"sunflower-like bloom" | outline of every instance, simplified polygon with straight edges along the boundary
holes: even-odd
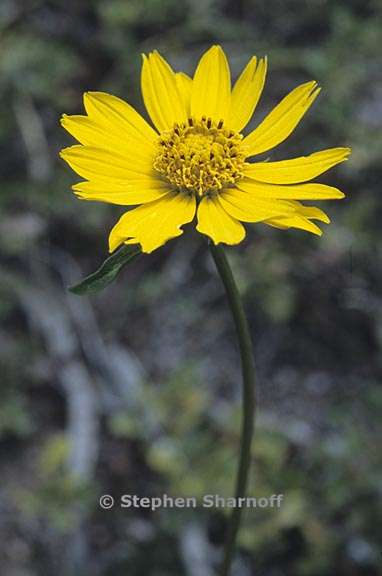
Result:
[[[143,57],[141,82],[144,104],[155,128],[151,127],[128,103],[114,96],[100,92],[88,92],[83,96],[86,115],[62,116],[62,126],[81,143],[64,149],[60,155],[85,180],[72,187],[78,198],[129,206],[140,205],[124,213],[110,233],[109,247],[112,252],[121,244],[140,244],[143,252],[150,253],[170,239],[183,234],[182,226],[197,217],[197,230],[212,239],[214,243],[237,244],[246,236],[242,222],[261,222],[279,228],[299,228],[321,236],[321,230],[313,221],[329,222],[328,216],[319,208],[303,205],[300,200],[325,200],[342,198],[344,194],[334,187],[318,183],[305,183],[348,158],[350,148],[332,148],[301,157],[280,161],[251,161],[253,157],[274,148],[288,137],[321,91],[315,81],[304,83],[288,93],[254,130],[245,136],[242,132],[252,116],[263,90],[268,60],[252,57],[231,90],[230,71],[226,57],[220,46],[212,46],[201,58],[192,79],[182,72],[176,73],[157,51]]]

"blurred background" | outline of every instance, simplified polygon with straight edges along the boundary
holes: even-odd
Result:
[[[240,285],[253,336],[259,379],[259,408],[250,493],[256,497],[284,493],[282,509],[247,510],[235,570],[238,576],[374,576],[382,574],[381,549],[381,359],[382,329],[381,282],[382,77],[381,73],[382,5],[379,0],[237,0],[117,0],[80,2],[75,0],[2,0],[0,4],[0,252],[0,351],[1,375],[0,432],[0,563],[3,576],[172,576],[212,576],[220,555],[226,520],[225,510],[101,510],[97,502],[101,494],[175,495],[232,494],[240,424],[240,368],[233,327],[221,285],[202,237],[191,230],[153,254],[136,260],[105,292],[90,298],[71,296],[66,287],[96,269],[107,255],[107,233],[123,210],[116,206],[81,202],[71,194],[70,185],[79,179],[57,156],[59,149],[74,142],[58,125],[61,113],[82,114],[82,93],[87,90],[108,91],[126,99],[143,112],[139,83],[141,53],[157,48],[175,68],[192,74],[199,56],[213,43],[221,43],[229,56],[234,78],[252,54],[269,56],[269,74],[256,122],[295,85],[314,78],[324,87],[321,96],[290,139],[275,150],[272,158],[287,158],[334,146],[352,146],[352,159],[320,179],[345,191],[346,200],[324,204],[333,221],[321,239],[296,230],[284,232],[261,225],[249,226],[246,242],[227,251]]]

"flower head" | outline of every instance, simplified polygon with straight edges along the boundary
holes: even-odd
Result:
[[[342,198],[344,194],[336,188],[324,184],[307,182],[346,159],[350,152],[350,148],[334,148],[283,161],[252,161],[256,155],[269,151],[287,138],[316,98],[320,90],[314,81],[300,85],[289,93],[252,132],[245,136],[241,133],[251,118],[263,90],[268,60],[252,57],[231,90],[230,70],[223,50],[218,46],[212,46],[202,57],[192,79],[183,73],[175,73],[157,51],[143,57],[141,84],[144,102],[155,129],[148,124],[129,104],[114,96],[100,92],[89,92],[84,95],[85,115],[63,116],[61,125],[81,143],[62,150],[61,155],[84,180],[72,188],[79,198],[137,207],[126,212],[111,231],[109,239],[110,252],[122,244],[140,244],[143,252],[151,252],[169,240],[183,233],[182,226],[197,217],[197,230],[211,238],[216,243],[237,244],[245,237],[243,222],[260,222],[280,228],[299,228],[321,236],[321,230],[313,221],[329,222],[328,216],[319,208],[303,205],[300,200],[325,200]]]

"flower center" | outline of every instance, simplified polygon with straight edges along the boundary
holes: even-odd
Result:
[[[161,135],[158,153],[154,161],[154,168],[172,184],[177,188],[191,192],[199,196],[215,194],[224,187],[231,186],[243,176],[242,170],[244,165],[245,156],[241,146],[242,135],[236,132],[224,128],[222,119],[218,124],[204,117],[199,121],[189,118],[187,123],[175,124],[173,129]]]

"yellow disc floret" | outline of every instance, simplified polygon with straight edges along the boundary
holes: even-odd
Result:
[[[154,168],[176,188],[182,190],[194,193],[198,196],[213,195],[219,192],[222,188],[231,186],[242,177],[245,157],[241,144],[242,134],[224,128],[223,121],[216,123],[210,119],[204,117],[199,121],[189,118],[187,123],[176,124],[172,130],[162,133],[159,143],[159,150],[154,162]]]

